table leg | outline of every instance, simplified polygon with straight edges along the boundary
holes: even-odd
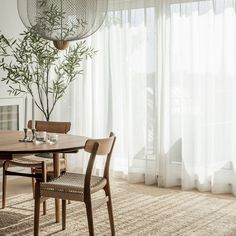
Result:
[[[53,157],[54,173],[54,177],[58,177],[60,174],[60,168],[59,153],[53,153]],[[59,223],[60,221],[60,201],[59,199],[55,199],[55,212],[56,222]]]

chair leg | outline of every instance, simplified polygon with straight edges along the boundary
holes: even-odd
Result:
[[[46,199],[43,203],[43,215],[46,215],[46,208],[47,210],[46,203]]]
[[[62,199],[62,230],[65,230],[66,228],[66,200]]]
[[[33,198],[35,198],[35,181],[36,183],[35,178],[32,177],[32,186],[33,194]],[[43,204],[43,215],[46,215],[46,201],[44,201]],[[33,168],[31,168],[31,174],[35,174],[35,169]]]
[[[67,172],[67,160],[65,156],[64,155],[65,163],[65,167],[64,172]],[[71,200],[68,200],[68,204],[71,204]]]
[[[7,181],[7,175],[5,174],[5,170],[3,167],[3,175],[2,190],[2,209],[4,209],[6,205],[6,195]]]
[[[35,178],[32,177],[32,188],[33,194],[33,198],[35,198]],[[31,168],[31,174],[35,174],[35,172],[34,168]]]
[[[112,235],[115,235],[115,229],[114,224],[113,213],[112,204],[111,195],[110,188],[109,184],[107,184],[104,189],[106,194],[106,196],[108,196],[107,206],[109,218],[111,230]]]
[[[46,215],[47,208],[46,201],[47,200],[43,201],[43,215]],[[47,170],[45,170],[45,178],[42,180],[45,182],[47,182]]]
[[[34,218],[34,236],[38,236],[39,234],[39,225],[40,209],[40,183],[38,182],[36,182],[35,187],[35,201]]]
[[[94,236],[94,232],[93,219],[92,207],[91,198],[90,199],[85,201],[85,202],[87,217],[89,232],[89,234],[90,236]]]

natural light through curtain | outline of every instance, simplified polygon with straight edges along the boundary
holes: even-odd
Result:
[[[97,56],[89,63],[85,64],[85,73],[82,79],[75,82],[60,104],[63,109],[63,115],[60,108],[54,115],[56,119],[72,121],[72,133],[96,137],[108,135],[110,129],[117,134],[117,141],[112,164],[113,175],[126,177],[133,182],[144,181],[149,184],[156,183],[158,175],[158,186],[180,186],[184,189],[197,188],[202,191],[225,192],[236,192],[235,158],[236,154],[236,87],[236,0],[182,0],[144,0],[113,0],[110,5],[106,22],[96,34],[89,38],[88,43],[98,50]],[[69,158],[70,166],[74,169],[78,164],[83,170],[84,158]],[[103,161],[97,163],[98,170]]]
[[[165,96],[163,96],[163,104],[169,105],[168,118],[165,122],[167,128],[163,132],[163,138],[169,142],[161,159],[162,186],[168,186],[181,185],[183,189],[190,189],[195,187],[202,191],[223,192],[236,192],[235,164],[236,148],[236,70],[236,0],[210,0],[208,1],[188,1],[166,5],[165,12],[166,16],[164,37],[169,41],[165,48],[168,59],[165,63],[165,71],[168,71],[168,75],[163,77]]]
[[[157,183],[157,169],[156,148],[155,143],[156,139],[155,122],[155,84],[156,78],[157,48],[156,21],[156,9],[150,3],[154,1],[136,1],[140,4],[133,4],[136,2],[123,1],[115,1],[110,3],[108,15],[105,22],[100,31],[88,39],[88,43],[98,51],[96,56],[91,63],[86,63],[84,78],[74,83],[66,97],[60,104],[64,111],[62,115],[59,109],[54,115],[55,119],[72,120],[72,132],[92,137],[104,137],[111,131],[115,132],[117,138],[112,165],[113,176],[124,177],[133,182]],[[68,158],[70,166],[74,168],[78,163],[75,158]],[[80,166],[84,166],[84,163],[80,157],[79,161]],[[97,163],[96,167],[99,169],[103,161]],[[70,102],[68,106],[68,99]]]

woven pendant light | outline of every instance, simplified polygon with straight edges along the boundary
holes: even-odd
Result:
[[[68,45],[68,41],[77,40],[85,38],[91,35],[97,31],[102,24],[106,16],[107,10],[108,0],[17,0],[18,13],[23,23],[27,28],[28,30],[32,30],[38,33],[42,37],[49,40],[53,41],[55,46],[59,49],[65,49]]]

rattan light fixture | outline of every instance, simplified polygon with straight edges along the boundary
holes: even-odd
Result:
[[[68,45],[68,41],[79,40],[87,37],[91,35],[97,31],[102,24],[106,16],[107,10],[108,0],[17,0],[18,12],[22,22],[28,29],[36,32],[42,37],[49,40],[53,41],[55,46],[59,49],[65,49]]]

